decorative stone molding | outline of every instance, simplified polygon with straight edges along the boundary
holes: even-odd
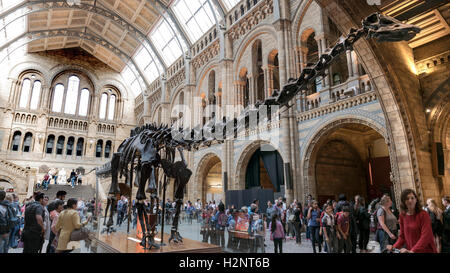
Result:
[[[197,69],[201,67],[207,63],[213,58],[219,54],[220,50],[220,44],[218,40],[217,40],[204,50],[203,51],[193,58],[191,62],[194,68]]]
[[[264,0],[256,6],[248,13],[237,21],[236,20],[228,31],[230,37],[232,41],[236,40],[243,36],[252,29],[256,26],[269,15],[272,14],[274,9],[273,4],[273,0]]]
[[[322,116],[354,107],[360,105],[368,103],[377,100],[377,94],[373,91],[371,92],[365,93],[336,102],[332,103],[328,105],[297,114],[297,122],[301,122]]]

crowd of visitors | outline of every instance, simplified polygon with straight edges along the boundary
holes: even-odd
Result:
[[[411,252],[450,252],[450,199],[446,196],[441,199],[445,210],[440,209],[435,200],[429,198],[425,207],[421,206],[416,194],[413,190],[405,190],[401,196],[400,211],[393,207],[393,203],[389,194],[385,194],[369,203],[361,196],[356,196],[350,202],[344,194],[339,195],[338,201],[329,200],[324,204],[320,204],[310,196],[303,206],[296,200],[288,205],[285,198],[279,198],[273,202],[269,201],[265,213],[258,210],[258,199],[248,206],[237,209],[231,205],[227,210],[221,201],[216,207],[215,201],[211,201],[204,206],[199,199],[193,205],[189,200],[185,205],[185,212],[190,224],[194,218],[201,223],[201,233],[204,242],[225,246],[223,235],[225,230],[229,232],[228,247],[235,246],[233,240],[233,231],[247,232],[254,240],[256,247],[264,245],[265,232],[270,232],[270,238],[274,243],[274,252],[282,252],[283,242],[288,239],[294,239],[297,244],[302,244],[301,233],[306,233],[306,240],[312,244],[313,252],[342,253],[356,253],[358,247],[360,253],[371,252],[375,249],[368,249],[370,234],[374,234],[374,238],[380,245],[380,252],[387,252],[395,250],[402,253]],[[248,222],[243,230],[241,222]]]
[[[283,244],[288,238],[298,244],[302,243],[301,234],[305,233],[306,240],[310,242],[314,252],[343,253],[356,253],[358,247],[361,253],[373,251],[367,248],[371,232],[379,244],[381,252],[396,251],[402,253],[450,253],[450,198],[446,196],[442,198],[442,210],[434,199],[428,199],[426,206],[422,207],[414,190],[404,190],[401,195],[400,210],[392,209],[393,203],[388,193],[368,204],[363,197],[357,196],[351,201],[342,193],[337,201],[329,200],[324,204],[320,204],[310,196],[303,206],[295,200],[289,205],[284,197],[268,202],[266,212],[260,211],[259,201],[255,200],[248,206],[236,208],[232,205],[226,208],[222,201],[203,204],[199,199],[193,204],[188,200],[183,209],[186,221],[190,224],[195,221],[201,225],[200,231],[203,241],[225,247],[257,252],[260,247],[264,252],[266,233],[274,243],[274,253],[283,253]],[[80,240],[84,226],[101,211],[101,203],[96,207],[95,199],[88,202],[74,199],[65,200],[66,191],[59,191],[53,201],[43,193],[37,192],[31,197],[20,203],[17,195],[0,191],[0,253],[7,253],[10,248],[23,248],[23,253],[60,253],[73,251],[68,242]],[[128,216],[129,200],[122,196],[117,205],[117,225],[121,225]],[[165,203],[161,202],[160,209],[165,206],[167,220],[174,212],[176,203],[167,199]],[[134,217],[132,228],[136,227],[136,209],[134,199],[130,208]],[[225,233],[228,233],[228,241],[225,243]],[[72,238],[74,233],[78,234],[77,239]],[[47,247],[43,250],[44,242],[47,242]]]
[[[78,199],[70,198],[66,203],[65,198],[68,192],[62,191],[58,191],[54,200],[50,201],[50,197],[41,192],[35,192],[32,197],[27,198],[21,204],[17,195],[13,194],[7,195],[4,191],[0,191],[0,253],[8,253],[9,249],[23,248],[23,253],[55,253],[70,252],[74,248],[68,248],[69,241],[77,241],[86,238],[87,233],[75,240],[71,236],[74,231],[78,231],[94,217],[95,219],[95,201],[94,199],[86,203],[82,198]],[[101,206],[99,205],[97,212],[100,212]],[[47,246],[43,249],[46,242]]]

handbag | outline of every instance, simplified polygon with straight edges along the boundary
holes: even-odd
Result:
[[[289,216],[288,220],[291,222],[293,222],[295,218],[295,215],[293,214]]]
[[[89,237],[89,233],[90,233],[88,229],[84,227],[81,228],[73,231],[72,232],[70,236],[70,241],[79,241],[87,239]]]

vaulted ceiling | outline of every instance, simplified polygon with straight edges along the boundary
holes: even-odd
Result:
[[[30,32],[46,30],[51,30],[68,29],[82,33],[86,33],[101,37],[128,56],[132,56],[137,49],[141,44],[141,37],[135,35],[136,30],[130,32],[130,27],[134,27],[143,34],[149,33],[152,27],[158,19],[160,15],[151,2],[146,0],[80,0],[81,5],[73,5],[71,6],[64,1],[46,1],[46,3],[31,5],[28,17],[28,29]],[[116,55],[112,50],[94,41],[74,36],[70,37],[66,36],[58,36],[40,39],[32,42],[28,46],[29,52],[75,47],[80,47],[93,55],[110,66],[117,71],[121,71],[126,65],[125,60]],[[167,6],[167,0],[161,2]]]

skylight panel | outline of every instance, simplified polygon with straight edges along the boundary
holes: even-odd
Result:
[[[26,28],[25,26],[26,16],[22,16],[25,10],[21,9],[10,14],[4,18],[0,20],[0,28],[3,28],[0,32],[0,45],[4,45],[8,42],[18,37],[24,33]]]
[[[136,63],[147,79],[148,82],[152,82],[159,77],[161,69],[157,69],[160,68],[159,61],[157,65],[155,56],[148,50],[143,46],[141,48],[135,56],[134,59]]]
[[[128,86],[133,93],[135,97],[136,97],[142,93],[145,87],[145,85],[142,79],[141,78],[129,63],[126,68],[123,70],[121,74],[125,81]]]
[[[17,5],[22,2],[24,2],[24,0],[0,0],[0,12],[3,12]]]
[[[183,26],[185,30],[188,34],[191,41],[195,42],[215,24],[214,12],[218,17],[218,13],[215,9],[214,6],[207,2],[210,0],[178,0],[173,6],[173,10]]]
[[[183,54],[183,50],[187,48],[186,44],[184,43],[183,39],[177,39],[178,32],[176,33],[175,27],[168,17],[163,16],[157,26],[150,35],[150,38],[159,52],[163,59],[163,60],[168,67]]]

